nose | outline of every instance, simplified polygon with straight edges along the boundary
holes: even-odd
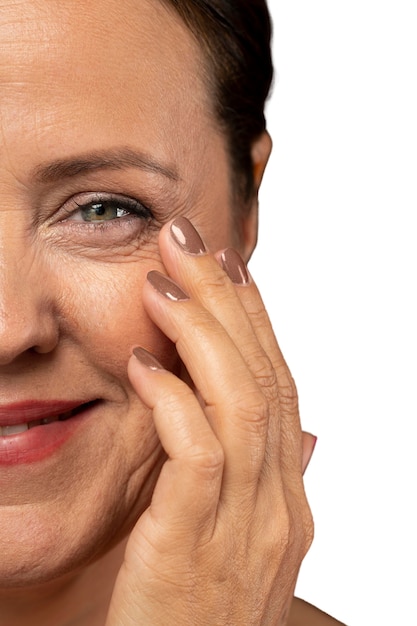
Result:
[[[3,262],[0,268],[0,366],[9,365],[25,354],[45,354],[54,350],[58,342],[58,327],[57,322],[48,288],[47,277],[38,265],[31,263],[30,270],[24,260],[20,264],[8,265]]]

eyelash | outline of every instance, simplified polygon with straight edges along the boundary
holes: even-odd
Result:
[[[149,220],[153,219],[153,214],[150,209],[137,200],[131,197],[121,195],[84,193],[80,195],[78,201],[76,196],[67,201],[63,207],[65,212],[70,215],[64,221],[76,222],[76,224],[96,228],[111,227],[115,226],[117,222],[125,221],[133,216],[136,219]],[[75,219],[76,214],[86,210],[90,208],[94,210],[94,206],[103,208],[103,212],[109,208],[116,208],[116,215],[108,220],[102,220]],[[76,209],[70,206],[76,205]],[[117,215],[119,211],[123,214]]]

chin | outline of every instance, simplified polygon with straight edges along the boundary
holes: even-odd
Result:
[[[35,510],[25,512],[15,511],[2,512],[0,516],[0,528],[2,533],[0,544],[0,589],[30,587],[52,582],[69,575],[91,562],[100,555],[106,542],[104,529],[99,527],[85,529],[83,534],[79,529],[71,528],[71,523],[64,523],[57,518],[55,522]],[[107,530],[108,535],[112,534]]]
[[[155,453],[149,456],[131,475],[123,474],[125,483],[122,488],[122,481],[116,486],[109,481],[96,486],[87,474],[84,481],[88,486],[82,499],[77,488],[83,491],[79,473],[75,486],[75,493],[58,495],[57,499],[16,505],[0,506],[0,590],[27,589],[42,586],[46,589],[55,584],[64,585],[75,576],[105,556],[127,537],[143,511],[149,506],[155,484],[165,457],[159,445],[155,445]]]

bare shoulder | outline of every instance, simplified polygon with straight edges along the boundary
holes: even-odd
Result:
[[[308,603],[298,598],[294,598],[291,608],[290,616],[288,626],[346,626],[339,621]]]

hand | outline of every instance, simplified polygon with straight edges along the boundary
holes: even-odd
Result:
[[[143,513],[130,537],[115,588],[106,625],[220,626],[285,625],[300,565],[312,541],[313,525],[303,486],[302,476],[316,439],[300,431],[295,385],[278,346],[261,299],[239,256],[232,249],[214,255],[204,252],[204,246],[188,221],[181,217],[160,231],[160,252],[169,277],[151,271],[143,291],[144,306],[155,324],[174,342],[192,380],[194,388],[158,364],[148,352],[137,348],[128,365],[130,381],[143,402],[152,409],[156,429],[168,458],[161,471],[149,508]]]

